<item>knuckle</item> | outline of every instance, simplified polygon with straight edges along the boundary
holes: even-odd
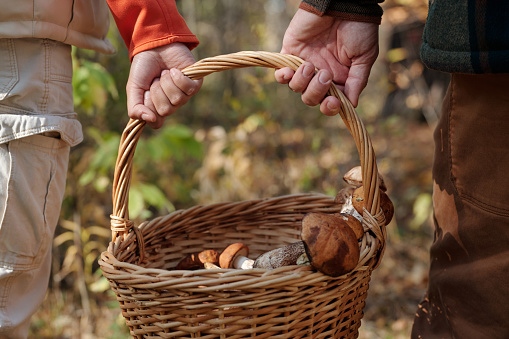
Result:
[[[172,109],[171,105],[165,103],[161,103],[163,104],[156,105],[156,108],[158,115],[163,116],[168,116],[172,114]]]
[[[182,93],[176,93],[178,94],[173,94],[171,98],[170,97],[171,104],[178,107],[181,106],[187,102],[187,97]]]
[[[294,84],[290,87],[293,92],[298,93],[303,93],[304,89],[300,84]]]
[[[303,95],[302,98],[303,103],[309,106],[316,106],[317,104],[317,102],[311,98],[308,97]]]

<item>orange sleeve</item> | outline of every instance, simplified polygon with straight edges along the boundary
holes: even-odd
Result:
[[[129,56],[131,60],[137,53],[157,47],[176,42],[180,42],[185,44],[191,49],[195,48],[199,42],[195,35],[188,28],[183,17],[179,14],[174,0],[107,0],[109,6],[120,33],[129,51]]]

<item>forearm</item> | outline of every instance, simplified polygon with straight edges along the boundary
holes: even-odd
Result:
[[[128,49],[130,60],[137,53],[175,42],[180,42],[186,44],[190,50],[197,46],[199,42],[195,35],[190,31],[181,15],[179,14],[174,0],[165,1],[163,0],[107,0],[114,19]]]
[[[320,16],[326,15],[340,18],[346,20],[353,21],[366,22],[380,24],[383,11],[379,4],[385,0],[303,0],[299,7],[304,10]]]

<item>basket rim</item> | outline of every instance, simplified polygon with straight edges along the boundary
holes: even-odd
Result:
[[[234,288],[251,288],[266,286],[284,288],[288,281],[302,281],[302,284],[317,283],[329,283],[333,281],[341,281],[366,270],[371,271],[376,263],[376,255],[381,244],[376,236],[366,233],[360,245],[361,251],[359,261],[355,269],[344,275],[337,277],[328,276],[308,266],[295,265],[287,266],[276,269],[263,269],[259,268],[246,270],[230,269],[171,270],[160,268],[145,268],[135,257],[131,257],[131,263],[122,258],[118,258],[114,253],[134,253],[129,250],[129,246],[138,246],[139,238],[143,239],[154,229],[158,229],[160,223],[170,224],[171,228],[164,231],[174,237],[189,235],[187,229],[179,227],[181,220],[185,220],[188,214],[202,215],[201,210],[209,210],[215,207],[221,207],[244,211],[248,216],[251,211],[242,207],[276,203],[282,200],[291,200],[302,199],[303,210],[307,201],[318,203],[324,201],[333,204],[333,197],[320,193],[298,193],[269,198],[264,198],[232,202],[223,202],[204,205],[197,205],[190,208],[177,210],[165,216],[160,216],[144,222],[137,227],[140,234],[131,232],[126,239],[118,238],[115,243],[109,243],[118,250],[103,251],[99,260],[104,276],[110,280],[136,288],[151,289],[165,289],[172,288],[195,293],[199,291],[203,293],[220,290],[226,290]],[[218,226],[214,228],[205,229],[200,233],[207,234],[224,226]],[[326,212],[331,212],[332,208],[323,207],[317,209]],[[295,215],[302,217],[307,211]]]

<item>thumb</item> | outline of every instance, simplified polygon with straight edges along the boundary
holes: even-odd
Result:
[[[350,69],[345,84],[344,92],[347,97],[351,102],[354,107],[357,107],[359,97],[361,93],[367,84],[371,68],[371,66],[364,64],[353,64]]]
[[[130,118],[143,120],[149,122],[156,122],[156,114],[145,105],[145,89],[128,82],[126,87],[127,97],[127,104],[128,114]]]

